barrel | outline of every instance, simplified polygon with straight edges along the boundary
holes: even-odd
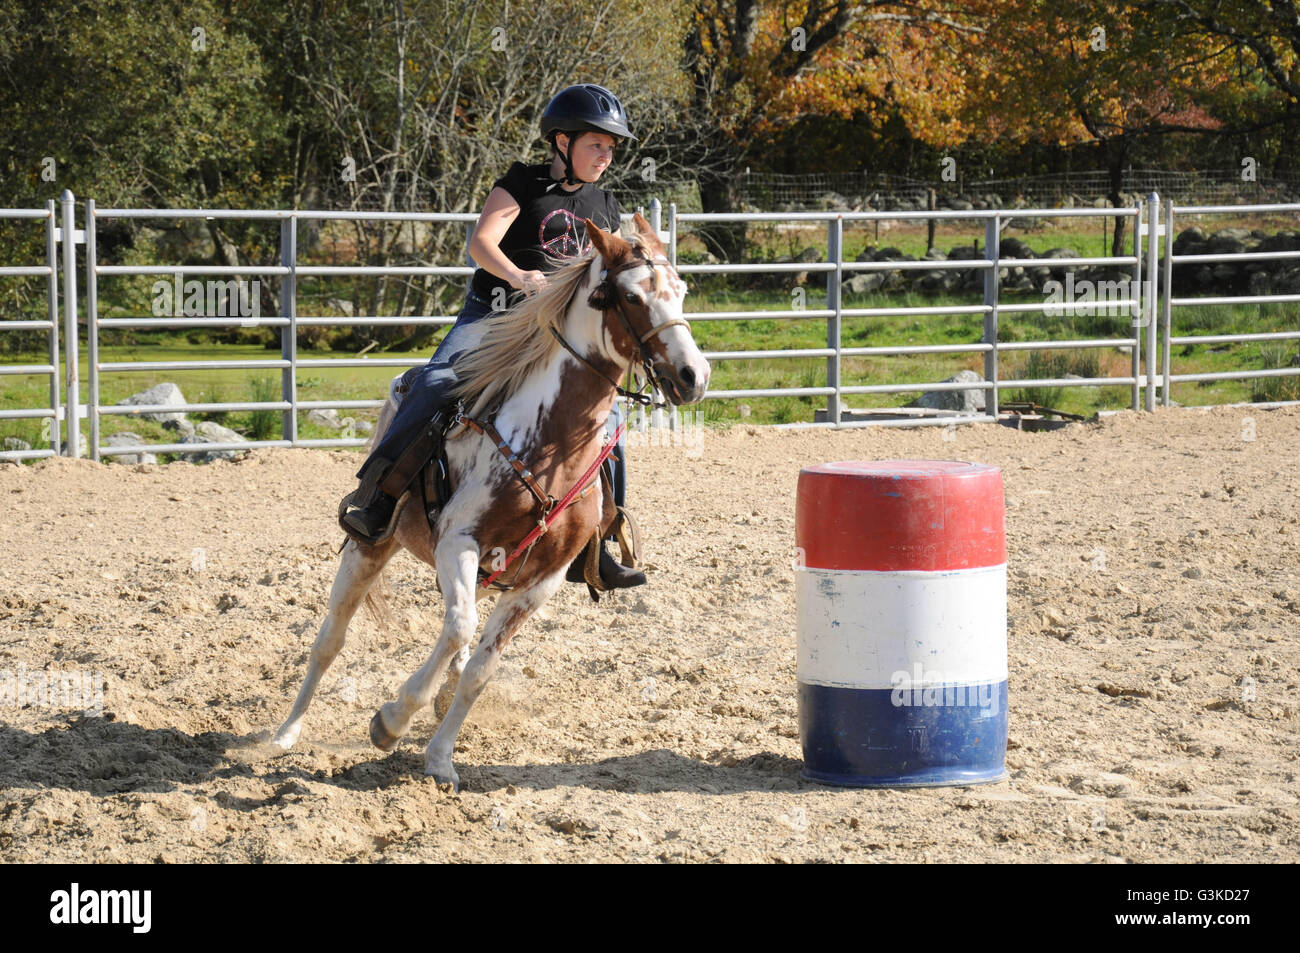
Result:
[[[799,722],[805,777],[826,784],[862,787],[965,785],[1003,780],[1007,736],[1007,683],[1005,507],[1001,471],[994,466],[950,461],[887,460],[836,462],[802,468],[798,481],[796,511],[797,666]]]

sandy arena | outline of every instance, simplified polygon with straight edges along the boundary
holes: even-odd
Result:
[[[437,723],[430,709],[391,756],[368,745],[370,715],[430,653],[443,614],[432,569],[402,553],[388,567],[392,624],[383,628],[363,609],[316,699],[297,748],[284,755],[267,743],[297,693],[337,564],[334,510],[361,458],[349,452],[268,450],[216,465],[127,466],[66,459],[0,467],[6,527],[0,564],[0,674],[10,687],[0,706],[0,860],[7,862],[539,861],[1288,862],[1300,860],[1298,629],[1300,622],[1300,408],[1128,413],[1048,434],[1023,434],[998,426],[917,430],[705,433],[700,455],[680,447],[634,447],[628,500],[645,533],[651,585],[590,603],[584,588],[570,584],[519,635],[462,733],[455,760],[465,789],[455,795],[423,777],[423,748]],[[951,458],[1000,465],[1006,482],[1009,558],[1010,780],[987,786],[896,791],[840,790],[802,781],[797,727],[793,574],[794,489],[800,466],[834,459]],[[14,696],[18,674],[46,671],[103,675],[103,717]]]

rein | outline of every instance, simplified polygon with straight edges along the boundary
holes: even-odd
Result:
[[[585,496],[596,485],[593,476],[617,444],[625,429],[625,422],[620,422],[613,439],[607,442],[593,463],[559,502],[550,497],[550,506],[544,505],[537,524],[506,558],[503,564],[480,582],[483,588],[489,588],[518,556],[531,548],[542,535],[547,532],[554,521],[572,504]],[[470,418],[464,418],[465,422],[470,422]]]

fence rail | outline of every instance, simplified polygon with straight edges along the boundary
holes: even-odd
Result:
[[[684,274],[806,273],[826,276],[826,308],[685,313],[692,322],[782,318],[825,321],[826,347],[705,352],[710,361],[825,358],[825,386],[713,390],[705,399],[825,396],[825,421],[800,426],[928,426],[996,420],[1001,392],[1017,388],[1126,386],[1133,410],[1169,403],[1173,383],[1292,376],[1300,369],[1227,370],[1212,374],[1174,374],[1170,345],[1189,343],[1239,343],[1300,340],[1300,330],[1238,335],[1172,336],[1171,309],[1218,303],[1296,302],[1297,294],[1182,298],[1170,294],[1172,269],[1180,263],[1230,263],[1299,256],[1293,253],[1172,254],[1173,223],[1182,215],[1300,212],[1300,205],[1177,206],[1154,195],[1127,208],[1019,209],[705,214],[686,213],[651,202],[650,223],[665,240],[670,260]],[[0,375],[47,375],[51,386],[48,406],[0,411],[0,419],[42,418],[50,420],[49,448],[0,451],[0,459],[25,459],[61,453],[79,455],[80,428],[70,422],[87,418],[91,458],[146,452],[192,453],[258,447],[346,447],[363,445],[364,437],[302,439],[298,432],[298,415],[315,409],[374,409],[382,400],[302,400],[298,375],[301,369],[368,367],[403,369],[423,362],[404,358],[308,359],[297,356],[297,331],[302,327],[396,324],[437,326],[453,323],[453,315],[333,317],[297,315],[298,278],[309,276],[359,275],[469,276],[468,266],[326,266],[301,264],[297,252],[298,222],[311,218],[473,223],[475,215],[274,210],[97,209],[93,200],[85,202],[85,231],[74,229],[75,198],[66,191],[61,199],[62,227],[56,227],[56,208],[0,211],[0,219],[25,219],[46,225],[46,263],[0,267],[0,275],[34,275],[48,278],[48,320],[0,322],[0,331],[45,330],[49,338],[49,364],[0,365]],[[1100,266],[1123,270],[1136,293],[1106,303],[1128,313],[1132,332],[1122,337],[1000,342],[1003,316],[1045,311],[1047,305],[1002,302],[1001,277],[1009,267],[1056,267]],[[108,265],[97,261],[97,223],[110,218],[210,218],[279,220],[279,264],[246,266]],[[220,316],[102,319],[97,312],[100,278],[130,275],[248,275],[272,275],[281,278],[279,315],[255,318]],[[281,328],[278,360],[100,361],[99,331],[107,328],[206,327],[239,325]],[[200,369],[279,370],[280,394],[276,400],[149,405],[103,404],[100,374]],[[827,257],[821,262],[678,263],[679,233],[696,225],[798,221],[826,228]],[[844,226],[882,220],[921,220],[959,218],[984,227],[983,257],[928,261],[845,261],[843,251]],[[280,438],[233,444],[219,441],[122,446],[103,446],[99,424],[106,415],[268,410],[281,413]],[[1002,257],[1000,236],[1007,219],[1104,216],[1131,219],[1134,254],[1060,259]],[[852,308],[842,302],[846,278],[883,270],[967,271],[981,274],[983,304]],[[844,346],[841,329],[845,318],[937,314],[981,315],[981,340],[941,345]],[[982,382],[849,383],[843,378],[845,358],[973,353],[983,357]],[[1130,355],[1128,375],[1075,378],[1003,378],[1000,358],[1003,352],[1117,347]],[[846,396],[984,390],[984,412],[903,419],[846,420]],[[88,377],[84,405],[79,381],[75,244],[85,242],[85,313]],[[61,403],[58,313],[60,269],[63,285],[66,403]],[[1162,261],[1160,235],[1167,236]]]
[[[1042,207],[1070,203],[1090,205],[1110,195],[1113,186],[1106,171],[1066,172],[1013,177],[947,181],[863,172],[793,175],[745,171],[736,176],[732,185],[741,204],[758,208],[845,210],[893,210],[924,207],[930,189],[936,192],[940,207],[951,208],[953,200],[963,197],[975,201],[993,200],[993,205],[1005,208],[1018,204]],[[1152,192],[1186,202],[1300,202],[1300,174],[1288,173],[1269,175],[1239,168],[1190,172],[1159,170],[1125,170],[1121,177],[1120,194],[1142,196]]]

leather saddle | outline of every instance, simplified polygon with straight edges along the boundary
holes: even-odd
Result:
[[[418,494],[427,520],[432,531],[441,510],[452,494],[449,465],[446,453],[446,437],[456,416],[457,401],[449,401],[438,408],[429,428],[418,439],[417,470],[397,503],[389,528],[390,534],[403,508]],[[617,507],[617,515],[610,532],[619,543],[623,564],[636,569],[640,561],[641,543],[639,530],[629,513],[621,507]],[[606,591],[597,571],[602,537],[596,526],[581,559],[583,573],[593,599],[598,599],[597,591]],[[415,375],[422,369],[418,366],[408,369],[390,385],[393,396],[398,401],[411,389]],[[607,494],[614,485],[612,465],[607,458],[602,464],[601,473]],[[355,494],[350,494],[340,503],[338,516],[341,527],[343,515]],[[495,588],[508,590],[510,586],[494,583]],[[480,568],[480,578],[487,575]]]

